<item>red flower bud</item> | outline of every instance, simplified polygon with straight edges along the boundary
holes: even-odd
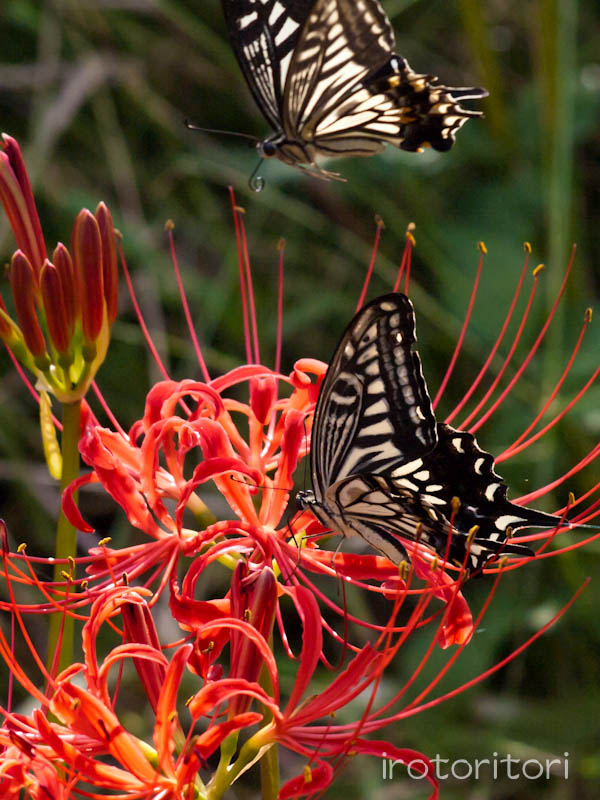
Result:
[[[97,206],[95,215],[99,225],[102,243],[102,254],[104,289],[104,294],[106,301],[109,324],[112,325],[117,315],[118,293],[118,279],[117,256],[114,228],[112,217],[106,205],[102,202]]]
[[[28,259],[23,252],[19,250],[13,255],[10,270],[10,280],[14,301],[16,314],[28,349],[36,359],[46,354],[46,347],[44,337],[38,321],[34,303],[35,289],[35,278],[33,269]]]
[[[85,208],[77,215],[74,225],[72,246],[74,266],[77,284],[80,288],[81,318],[82,330],[85,343],[90,344],[96,341],[102,327],[104,308],[103,272],[102,261],[102,245],[99,225],[92,213]]]
[[[62,354],[68,352],[71,337],[62,289],[61,277],[55,266],[46,259],[41,272],[41,289],[46,319],[51,339],[58,352]]]
[[[62,243],[58,243],[53,253],[53,263],[60,277],[63,298],[69,331],[70,335],[72,335],[76,319],[78,318],[80,311],[79,299],[80,293],[77,283],[70,254],[67,249]]]
[[[240,561],[235,569],[231,587],[231,614],[251,624],[266,641],[271,635],[277,604],[277,583],[272,569],[264,568],[258,573],[248,574],[247,566]],[[263,662],[262,654],[248,636],[238,631],[232,631],[230,639],[230,678],[243,678],[248,681],[253,682],[258,680]],[[251,699],[245,694],[230,700],[228,712],[230,719],[237,714],[242,713],[250,707]]]
[[[125,634],[127,641],[149,646],[160,652],[161,648],[158,636],[150,610],[145,603],[125,602],[121,608]],[[161,688],[164,683],[167,671],[164,665],[153,660],[133,657],[133,661],[152,708],[156,711]]]
[[[23,157],[19,145],[15,139],[5,134],[3,134],[3,152],[0,152],[0,200],[4,207],[19,247],[27,256],[33,266],[36,283],[46,254],[46,249],[31,187]]]

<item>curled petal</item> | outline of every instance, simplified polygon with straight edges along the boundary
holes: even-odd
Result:
[[[177,381],[164,381],[157,384],[151,389],[147,397],[143,422],[143,427],[146,431],[155,423],[172,416],[180,400],[188,395],[202,404],[208,403],[212,409],[214,416],[219,416],[223,409],[223,404],[221,398],[213,388],[203,383],[191,380]]]
[[[287,592],[292,598],[303,625],[302,641],[303,641],[300,663],[293,689],[285,710],[286,717],[292,714],[313,676],[322,651],[322,632],[320,612],[317,601],[312,592],[304,587],[295,587]]]
[[[98,483],[100,479],[93,473],[81,476],[67,486],[63,492],[62,497],[62,508],[65,515],[71,524],[80,531],[88,533],[93,533],[95,529],[88,524],[83,518],[74,500],[74,496],[82,486],[92,483]]]
[[[427,779],[433,789],[427,800],[437,800],[439,796],[439,786],[435,774],[434,764],[425,756],[419,752],[408,748],[398,748],[383,740],[374,740],[356,739],[352,745],[352,752],[373,755],[381,758],[398,761],[405,765],[411,765],[411,769]]]
[[[172,756],[174,745],[172,738],[177,720],[176,703],[178,691],[186,664],[192,650],[192,646],[188,644],[181,647],[174,655],[169,664],[163,686],[160,692],[156,713],[156,721],[153,738],[158,755],[160,765],[165,774],[174,775],[174,766]]]
[[[257,365],[246,365],[232,370],[210,382],[210,386],[216,391],[220,393],[226,389],[239,383],[244,382],[252,378],[259,378],[267,376],[272,376],[279,377],[269,369],[263,366]]]
[[[239,678],[233,679],[226,679],[207,684],[188,703],[189,710],[195,720],[203,716],[212,714],[217,706],[228,701],[240,694],[248,695],[269,708],[275,714],[279,715],[279,710],[277,705],[266,693],[259,684]]]
[[[88,426],[80,442],[79,449],[84,460],[93,467],[97,478],[112,497],[124,509],[131,524],[156,538],[160,538],[163,534],[149,510],[138,481],[133,477],[120,457],[105,445],[122,439],[115,435],[108,438],[102,436],[98,430]]]
[[[176,517],[178,528],[182,525],[183,513],[191,495],[199,485],[209,480],[217,478],[231,472],[247,475],[256,485],[260,485],[262,476],[260,472],[249,467],[239,459],[218,457],[207,459],[195,468],[192,478],[188,483],[177,506]],[[229,486],[222,480],[218,486],[234,510],[245,509],[240,513],[244,516],[249,515],[252,519],[257,516],[248,506],[251,502],[248,496],[248,489],[244,485],[234,481]]]
[[[316,765],[307,765],[303,773],[286,782],[280,790],[278,796],[278,800],[285,800],[302,797],[302,796],[319,792],[325,790],[332,782],[334,775],[333,767],[328,763],[320,760]]]
[[[73,732],[82,734],[102,743],[108,752],[121,764],[126,764],[129,771],[148,782],[157,776],[135,739],[126,732],[115,713],[88,692],[71,683],[62,683],[51,701],[51,709]]]
[[[276,396],[277,381],[274,376],[267,376],[254,378],[250,382],[250,405],[257,420],[263,425],[268,423]]]

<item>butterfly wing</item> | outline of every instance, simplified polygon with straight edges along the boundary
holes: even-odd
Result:
[[[528,547],[506,540],[507,519],[511,518],[516,526],[536,525],[542,527],[554,527],[560,519],[529,509],[525,509],[505,501],[502,505],[488,503],[486,508],[475,514],[469,497],[469,505],[462,505],[456,513],[452,512],[451,487],[431,484],[426,486],[425,471],[422,467],[406,481],[393,480],[386,476],[366,475],[352,475],[329,487],[324,498],[326,506],[337,510],[345,534],[357,534],[396,564],[407,556],[400,537],[424,544],[448,561],[467,566],[473,571],[481,568],[491,556],[498,554],[535,555]],[[478,531],[469,536],[477,518],[481,524],[485,515],[486,521]]]
[[[507,499],[507,486],[494,469],[493,455],[479,447],[474,436],[467,432],[457,430],[446,424],[438,423],[438,444],[424,459],[419,490],[437,498],[445,503],[445,515],[449,517],[452,498],[457,497],[461,503],[454,520],[455,527],[466,533],[477,525],[476,539],[501,542],[506,539],[507,529],[517,530],[524,527],[535,527],[550,528],[560,525],[560,517],[512,503]]]
[[[478,99],[487,96],[487,91],[477,88],[456,88],[436,84],[433,76],[416,74],[402,56],[393,55],[382,68],[370,74],[360,83],[348,88],[346,94],[334,108],[327,107],[311,121],[312,133],[316,147],[322,155],[336,156],[347,155],[369,155],[374,146],[381,150],[385,142],[407,151],[414,152],[429,146],[439,151],[447,151],[452,147],[457,132],[469,118],[481,116],[481,112],[462,108],[460,100]]]
[[[317,118],[325,108],[335,107],[348,90],[372,71],[381,68],[389,58],[394,46],[394,33],[387,17],[377,0],[317,0],[307,18],[289,68],[285,87],[284,118],[284,129],[291,138],[300,133],[303,138],[308,138],[311,126],[308,121]]]
[[[319,154],[327,156],[370,155],[382,149],[387,142],[412,152],[427,144],[441,151],[451,148],[456,132],[467,119],[481,113],[462,109],[458,100],[482,97],[488,93],[480,89],[456,89],[432,84],[433,77],[414,73],[404,58],[394,54],[394,34],[388,19],[378,0],[317,0],[307,18],[287,72],[283,108],[283,127],[288,138],[312,143]]]
[[[282,121],[284,87],[291,58],[301,34],[303,25],[314,4],[314,0],[221,0],[230,40],[246,81],[257,104],[271,126],[277,131],[281,129]]]
[[[434,447],[437,439],[435,420],[423,377],[419,355],[411,349],[416,340],[413,308],[409,299],[403,294],[395,293],[383,296],[366,306],[354,318],[341,338],[323,382],[316,407],[311,449],[311,471],[316,500],[322,500],[329,486],[352,474],[382,474],[416,459]]]
[[[509,502],[506,486],[494,470],[493,456],[479,447],[473,435],[435,421],[418,354],[411,349],[416,341],[413,306],[404,294],[387,294],[366,305],[350,323],[336,349],[319,394],[312,433],[311,466],[314,494],[313,508],[321,520],[346,534],[358,534],[381,552],[398,562],[404,551],[398,537],[417,539],[451,561],[464,562],[468,548],[467,565],[476,570],[494,553],[533,554],[527,547],[509,542],[507,531],[527,527],[557,527],[560,518]]]

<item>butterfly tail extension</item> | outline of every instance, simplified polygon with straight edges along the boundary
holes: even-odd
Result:
[[[482,116],[482,112],[463,108],[459,101],[485,98],[489,94],[485,89],[472,87],[455,88],[437,84],[434,76],[415,73],[404,58],[394,54],[385,65],[367,77],[363,83],[370,92],[383,94],[402,112],[399,118],[399,132],[396,141],[390,141],[404,151],[415,152],[429,146],[438,151],[447,151],[453,146],[456,134],[469,118]]]

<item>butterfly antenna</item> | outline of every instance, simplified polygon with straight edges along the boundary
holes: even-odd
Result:
[[[220,135],[228,135],[246,139],[251,141],[256,144],[260,141],[259,138],[248,134],[238,132],[219,129],[215,129],[202,127],[196,125],[187,119],[183,121],[188,130],[193,130],[197,132]]]
[[[258,173],[262,165],[264,159],[260,158],[259,162],[249,178],[248,183],[249,187],[253,192],[258,193],[262,192],[264,188],[265,184],[265,180]]]

